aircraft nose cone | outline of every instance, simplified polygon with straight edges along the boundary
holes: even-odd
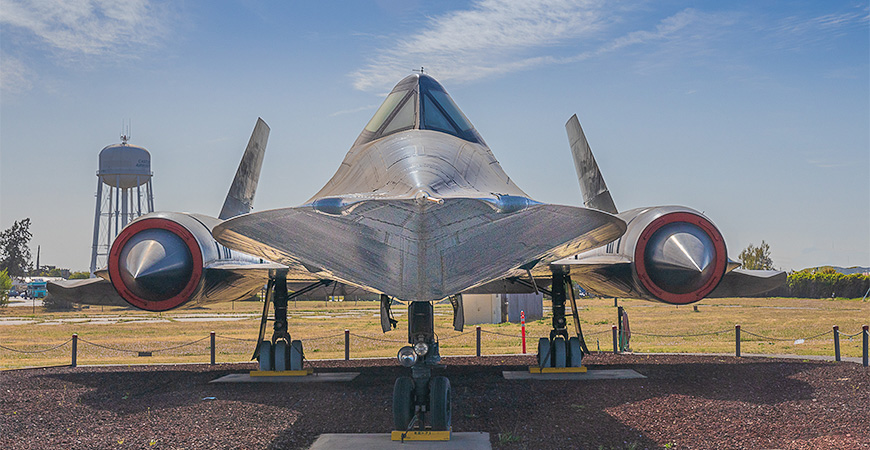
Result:
[[[190,251],[184,241],[172,232],[162,229],[147,229],[136,234],[127,241],[121,251],[119,261],[119,269],[123,283],[137,296],[146,300],[159,301],[174,297],[184,288],[190,279],[193,269],[193,261]]]
[[[716,252],[715,247],[707,233],[693,224],[682,222],[674,222],[663,227],[655,232],[648,242],[645,252],[645,263],[649,276],[656,285],[669,292],[676,294],[682,294],[699,290],[713,275]]]

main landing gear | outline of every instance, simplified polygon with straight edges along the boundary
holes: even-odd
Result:
[[[266,295],[259,334],[259,344],[255,350],[253,358],[259,360],[259,370],[280,372],[289,371],[302,371],[304,356],[303,346],[301,340],[292,340],[289,332],[287,318],[287,308],[289,301],[322,285],[329,285],[331,281],[319,281],[311,284],[291,294],[288,293],[286,277],[287,271],[277,271],[268,281]],[[270,301],[275,307],[274,320],[272,337],[268,340],[264,339]]]
[[[409,307],[409,344],[398,351],[398,359],[403,366],[411,368],[411,376],[399,377],[395,383],[393,393],[393,414],[394,430],[409,431],[415,428],[422,431],[425,427],[427,416],[432,431],[449,431],[451,427],[451,388],[448,378],[441,376],[432,376],[432,369],[439,367],[440,357],[438,343],[435,337],[433,307],[432,302],[410,302]]]
[[[552,328],[549,338],[539,338],[537,360],[540,368],[578,368],[582,366],[582,358],[584,354],[589,354],[580,326],[576,303],[570,276],[567,270],[561,266],[551,266],[552,274],[552,287],[551,294],[553,309]],[[565,312],[565,302],[570,298],[574,322],[577,336],[569,336]]]

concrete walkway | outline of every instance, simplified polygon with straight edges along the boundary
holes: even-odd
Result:
[[[392,441],[390,433],[376,434],[321,434],[309,450],[339,450],[343,449],[352,450],[408,449],[423,450],[491,450],[490,438],[489,433],[479,432],[452,432],[450,441]]]
[[[214,380],[209,383],[303,383],[326,382],[347,382],[351,381],[359,375],[359,372],[323,372],[302,376],[267,376],[253,377],[248,373],[229,374]]]

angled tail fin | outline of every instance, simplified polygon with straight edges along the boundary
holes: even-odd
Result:
[[[584,200],[584,206],[614,214],[618,212],[589,146],[576,114],[566,123],[566,128],[577,174]]]
[[[238,168],[219,216],[222,221],[243,214],[249,213],[253,207],[253,202],[264,157],[265,150],[270,130],[269,126],[259,117]]]

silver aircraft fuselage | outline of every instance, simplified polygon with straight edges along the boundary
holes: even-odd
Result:
[[[399,83],[357,139],[337,171],[324,187],[302,206],[254,213],[233,218],[214,228],[214,237],[226,246],[290,266],[289,279],[332,279],[409,301],[433,301],[491,281],[532,272],[549,275],[548,263],[608,243],[623,234],[625,223],[611,214],[584,208],[544,204],[530,199],[505,173],[491,151],[439,84],[428,75],[414,74]]]

